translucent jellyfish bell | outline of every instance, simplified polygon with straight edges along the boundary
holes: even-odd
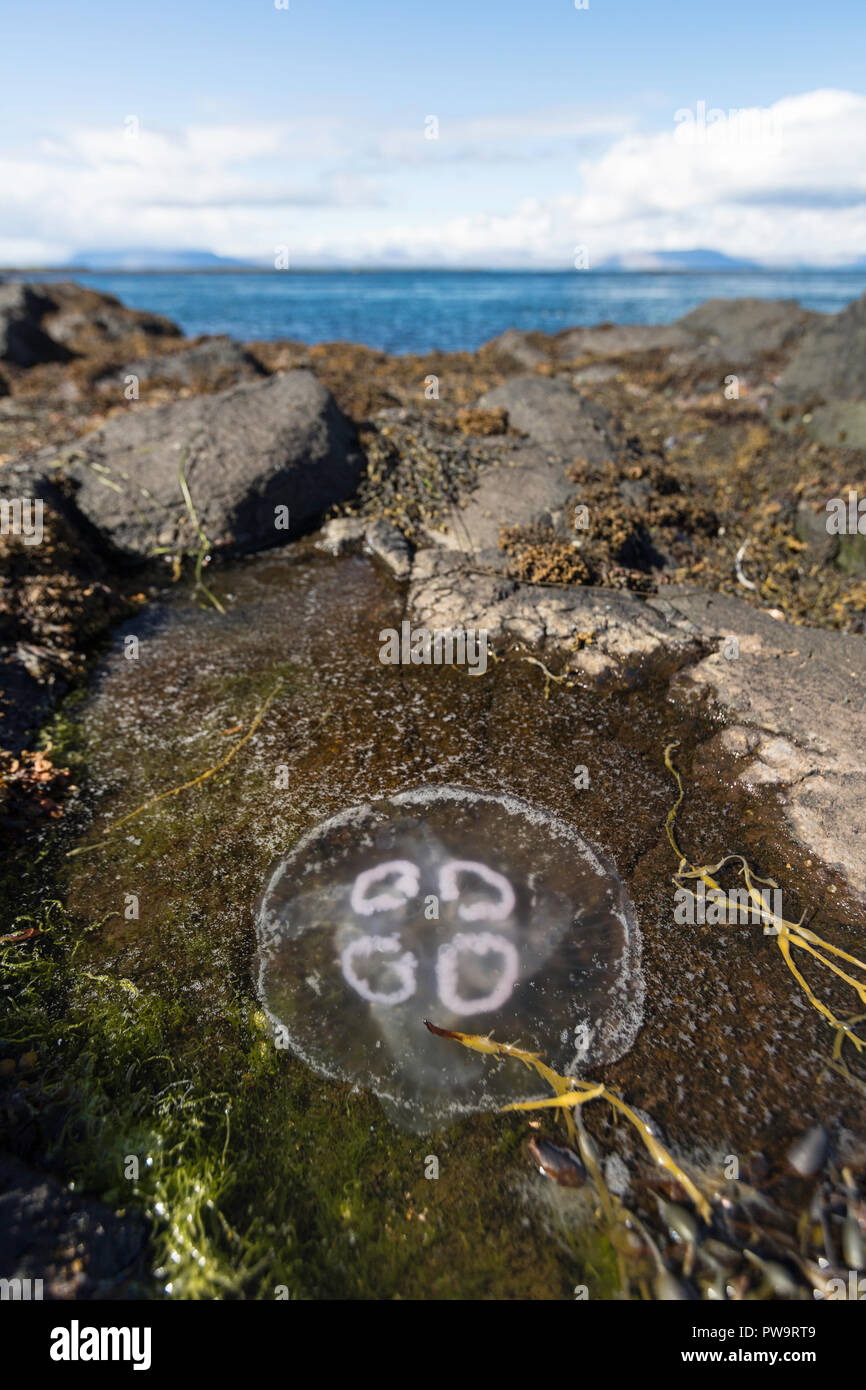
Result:
[[[449,1044],[423,1028],[424,1018],[446,1028],[494,1036],[541,1053],[556,1069],[569,1074],[611,1061],[631,1047],[643,1019],[639,931],[632,907],[614,867],[564,822],[519,800],[448,786],[418,789],[347,810],[313,829],[273,870],[257,919],[259,990],[272,1023],[283,1026],[291,1048],[317,1072],[375,1091],[394,1120],[422,1132],[460,1113],[492,1108],[543,1091],[534,1075]]]

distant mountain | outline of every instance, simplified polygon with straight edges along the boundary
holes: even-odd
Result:
[[[99,271],[191,270],[246,268],[249,262],[220,256],[208,251],[184,250],[164,251],[147,248],[123,248],[111,250],[84,250],[76,252],[70,264],[69,269],[83,269]]]
[[[598,268],[604,270],[639,271],[672,270],[710,271],[715,270],[759,270],[763,268],[757,263],[732,257],[711,249],[698,248],[690,250],[674,251],[632,252],[615,255],[602,262]]]

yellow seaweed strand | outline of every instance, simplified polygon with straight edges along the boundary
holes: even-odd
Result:
[[[199,539],[199,549],[196,555],[195,578],[197,588],[201,590],[212,605],[221,614],[225,614],[225,608],[205,584],[202,577],[202,570],[205,558],[209,557],[211,549],[209,540],[199,520],[188,485],[185,472],[186,456],[186,448],[181,452],[178,468],[178,478],[181,491],[190,519]]]
[[[170,797],[174,797],[198,785],[213,776],[228,764],[253,735],[261,723],[267,710],[284,682],[280,677],[254,717],[248,729],[241,739],[233,745],[226,755],[215,764],[197,776],[178,786],[170,789],[149,800],[112,823],[103,830],[104,837],[112,836],[121,826]],[[104,841],[67,851],[66,858],[104,847]]]
[[[656,1164],[670,1172],[682,1187],[703,1219],[709,1223],[711,1219],[711,1209],[706,1199],[635,1111],[602,1083],[594,1083],[559,1074],[541,1060],[539,1056],[509,1044],[497,1043],[491,1038],[442,1029],[425,1020],[428,1030],[439,1036],[457,1041],[467,1048],[486,1054],[512,1057],[535,1070],[556,1091],[553,1097],[540,1100],[511,1103],[502,1108],[504,1112],[559,1108],[570,1110],[597,1099],[606,1101],[634,1126]]]
[[[776,880],[757,876],[743,855],[728,854],[715,865],[696,866],[683,854],[676,837],[675,827],[677,814],[684,799],[684,789],[681,776],[672,759],[671,753],[678,745],[675,741],[664,749],[665,765],[677,781],[678,795],[666,818],[665,827],[668,839],[680,863],[673,881],[683,888],[688,880],[699,880],[718,894],[718,904],[736,915],[741,907],[720,884],[715,876],[730,862],[737,863],[756,917],[765,922],[765,932],[774,936],[787,967],[813,1007],[827,1020],[837,1033],[834,1057],[838,1057],[836,1050],[846,1037],[858,1051],[866,1050],[866,1040],[854,1032],[852,1025],[865,1021],[863,1015],[845,1023],[817,996],[793,960],[792,948],[796,947],[812,957],[854,991],[861,1002],[866,1004],[866,982],[857,979],[826,957],[825,952],[866,974],[866,962],[827,941],[798,922],[787,921],[770,908],[756,885],[777,889]]]

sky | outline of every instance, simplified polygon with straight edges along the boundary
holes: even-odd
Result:
[[[311,265],[591,268],[616,255],[638,264],[650,253],[704,247],[770,264],[840,265],[866,255],[866,6],[858,0],[579,0],[453,0],[81,0],[0,0],[5,69],[0,94],[0,265],[63,264],[86,250],[196,250],[298,268]]]

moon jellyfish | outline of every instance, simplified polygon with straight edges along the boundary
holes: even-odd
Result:
[[[420,1133],[464,1112],[488,1109],[538,1094],[538,1078],[446,1044],[423,1028],[425,1017],[445,1028],[486,1034],[541,1052],[566,1075],[617,1058],[633,1044],[644,1014],[639,935],[633,908],[612,864],[565,822],[516,798],[443,786],[414,790],[346,810],[311,830],[273,870],[258,912],[258,982],[264,1008],[286,1044],[318,1073],[374,1091],[392,1118]]]

